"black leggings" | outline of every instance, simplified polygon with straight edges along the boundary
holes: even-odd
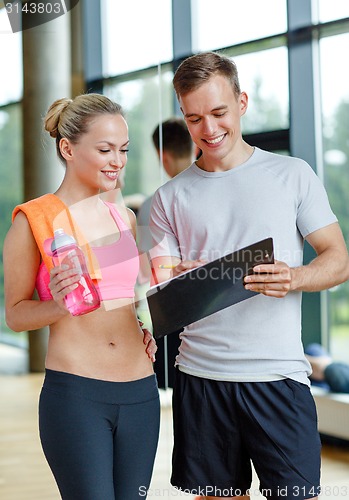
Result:
[[[40,397],[39,410],[39,423],[41,443],[47,460],[55,477],[62,499],[67,500],[133,500],[146,497],[152,474],[159,433],[160,409],[158,389],[155,374],[140,380],[125,382],[113,382],[91,379],[57,371],[47,370]]]

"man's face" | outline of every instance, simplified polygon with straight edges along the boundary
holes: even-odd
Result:
[[[231,84],[228,79],[220,75],[215,75],[208,82],[203,84],[197,89],[179,98],[179,100],[182,111],[190,133],[195,144],[201,149],[206,160],[217,162],[222,162],[226,159],[229,159],[229,155],[233,154],[236,144],[241,144],[241,129],[240,120],[242,115],[246,112],[247,106],[247,96],[244,92],[237,96],[234,92]]]

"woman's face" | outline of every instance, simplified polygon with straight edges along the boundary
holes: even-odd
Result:
[[[91,120],[89,127],[87,132],[81,136],[77,144],[73,144],[69,143],[70,155],[66,160],[67,164],[67,174],[72,178],[76,179],[79,183],[92,191],[96,190],[101,191],[107,191],[115,189],[118,177],[121,171],[126,165],[129,140],[128,135],[128,128],[125,120],[120,114],[103,114]]]

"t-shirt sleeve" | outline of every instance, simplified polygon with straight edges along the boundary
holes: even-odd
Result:
[[[302,162],[299,178],[298,192],[299,194],[298,202],[297,219],[297,225],[300,232],[304,238],[313,232],[330,224],[337,222],[337,218],[331,208],[327,194],[323,184],[319,178],[312,169],[306,162]]]
[[[153,258],[163,256],[169,256],[181,258],[181,255],[177,238],[173,226],[166,211],[159,189],[153,197],[150,214],[150,229],[152,237],[152,247],[149,251],[150,257]]]

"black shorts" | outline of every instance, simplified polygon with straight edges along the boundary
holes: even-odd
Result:
[[[260,491],[264,497],[271,499],[302,500],[318,496],[320,492],[320,464],[321,444],[317,426],[317,416],[314,401],[308,386],[289,379],[269,382],[230,382],[210,380],[185,374],[177,369],[173,397],[174,443],[171,485],[193,494],[222,497],[238,496],[248,493],[252,480],[251,461],[260,480]]]

